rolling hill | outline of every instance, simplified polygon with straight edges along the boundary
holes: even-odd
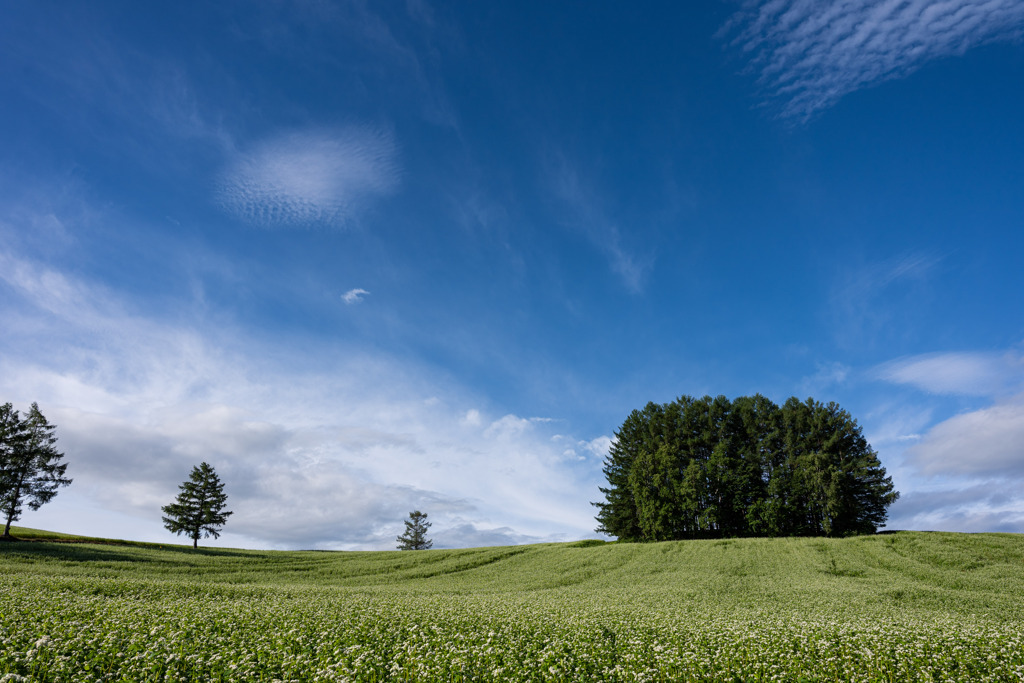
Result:
[[[667,542],[654,544],[577,543],[409,552],[258,551],[84,540],[18,528],[14,535],[35,540],[0,545],[0,583],[6,603],[0,621],[4,634],[0,672],[48,681],[112,675],[114,680],[682,680],[899,680],[951,676],[959,680],[1013,680],[1024,671],[1024,535],[899,532],[841,539],[799,538]]]

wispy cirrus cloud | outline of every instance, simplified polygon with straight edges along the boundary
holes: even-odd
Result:
[[[850,375],[851,368],[840,362],[834,361],[826,363],[817,363],[816,372],[803,378],[799,384],[801,393],[809,395],[821,393],[824,389],[843,384]]]
[[[163,168],[179,163],[183,144],[223,150],[231,149],[232,141],[222,108],[202,95],[198,85],[209,70],[191,65],[186,60],[153,50],[151,45],[120,37],[111,22],[94,6],[82,5],[51,12],[26,12],[21,16],[12,16],[0,39],[0,60],[17,73],[31,74],[24,82],[22,93],[30,105],[43,107],[77,134],[98,137],[107,149],[116,149],[122,164],[129,161],[142,166]]]
[[[897,258],[883,260],[841,270],[836,274],[829,298],[828,315],[832,316],[836,336],[841,344],[862,346],[871,343],[890,326],[899,311],[916,306],[911,295],[922,289],[934,275],[943,259],[930,253],[909,253]]]
[[[234,17],[250,35],[259,40],[272,52],[289,56],[304,65],[323,64],[329,68],[337,86],[355,96],[355,92],[366,92],[372,99],[385,95],[384,91],[374,91],[382,75],[386,76],[386,97],[402,97],[402,107],[410,107],[432,124],[458,130],[461,118],[446,90],[440,67],[441,55],[461,42],[459,27],[448,22],[425,2],[406,2],[404,12],[396,12],[394,7],[364,2],[326,2],[315,1],[250,6],[244,16]],[[348,58],[343,62],[338,59],[338,45],[343,45]]]
[[[639,258],[624,247],[620,228],[601,209],[602,202],[597,192],[584,181],[575,165],[562,155],[557,155],[549,168],[550,188],[555,197],[562,203],[567,213],[569,223],[583,231],[586,236],[607,258],[611,270],[617,274],[630,291],[638,293],[642,290],[646,277],[652,266],[651,260]]]
[[[243,222],[266,228],[289,228],[342,226],[355,219],[359,210],[368,202],[393,190],[398,185],[400,173],[396,144],[390,132],[374,127],[350,127],[336,130],[308,130],[284,134],[258,143],[235,157],[220,177],[217,192],[218,199],[225,209]]]
[[[770,0],[751,0],[726,23],[719,35],[727,37],[749,57],[751,69],[756,72],[769,97],[781,103],[781,117],[803,121],[836,103],[840,98],[859,89],[909,75],[931,61],[946,56],[959,55],[978,45],[1021,37],[1024,32],[1024,4],[1016,0]]]

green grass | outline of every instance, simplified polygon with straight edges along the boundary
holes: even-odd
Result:
[[[167,547],[171,544],[160,544],[118,539],[84,536],[16,526],[11,525],[10,534],[14,540],[35,541],[51,541],[65,543],[85,543],[121,545],[139,547],[151,547],[158,548]]]
[[[905,532],[844,539],[743,539],[636,544],[581,543],[413,552],[278,552],[109,543],[67,543],[68,538],[33,531],[35,542],[0,543],[0,672],[39,681],[139,680],[366,680],[806,680],[1024,680],[1024,535]]]

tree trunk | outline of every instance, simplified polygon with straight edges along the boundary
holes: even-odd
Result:
[[[15,494],[11,501],[11,506],[9,511],[7,517],[3,538],[7,539],[11,538],[9,531],[13,521],[16,507],[21,495],[22,480],[18,482]]]
[[[198,537],[193,537],[193,549],[195,550],[197,549]]]

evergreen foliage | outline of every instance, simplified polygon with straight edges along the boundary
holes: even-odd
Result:
[[[3,537],[9,539],[11,523],[20,518],[25,502],[33,511],[49,501],[56,495],[58,487],[69,485],[72,480],[65,477],[67,464],[60,462],[65,455],[56,449],[55,426],[47,422],[36,403],[32,404],[28,413],[23,419],[9,402],[0,406],[0,512],[6,520]]]
[[[432,548],[432,540],[426,538],[427,531],[432,523],[426,521],[427,514],[417,510],[409,513],[409,519],[405,521],[405,531],[402,535],[397,537],[398,544],[397,548],[400,550],[424,550]]]
[[[179,486],[180,491],[174,503],[162,507],[164,527],[177,535],[184,533],[193,540],[193,549],[197,548],[198,540],[201,536],[219,538],[221,529],[232,512],[224,510],[227,497],[223,490],[223,485],[214,469],[204,461],[200,466],[193,468],[189,479]]]
[[[600,489],[606,501],[594,503],[599,509],[597,530],[631,542],[742,536],[840,536],[875,532],[886,520],[888,507],[900,496],[853,418],[836,404],[791,398],[780,407],[762,395],[729,400],[725,396],[696,398],[685,396],[663,406],[652,403],[631,413],[617,432],[603,470],[609,485]]]

